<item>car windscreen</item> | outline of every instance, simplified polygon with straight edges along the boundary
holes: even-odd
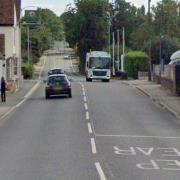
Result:
[[[57,85],[66,84],[68,81],[66,76],[51,76],[53,77],[49,77],[48,80],[48,84],[51,85]]]

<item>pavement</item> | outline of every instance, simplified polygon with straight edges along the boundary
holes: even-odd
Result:
[[[40,75],[42,72],[42,68],[43,70],[44,63],[43,58],[39,63],[35,65],[35,75],[36,77],[31,80],[23,80],[21,84],[20,85],[19,89],[13,92],[8,92],[7,90],[6,97],[6,102],[4,103],[3,104],[0,100],[0,120],[4,119],[6,116],[17,108],[27,99],[31,96],[31,95],[36,89],[39,85],[40,81]]]
[[[161,106],[164,109],[166,109],[171,113],[177,118],[180,119],[180,97],[172,95],[172,93],[167,89],[163,87],[159,84],[157,84],[154,82],[146,80],[130,80],[126,81],[123,81],[124,84],[127,84],[136,88],[147,96],[154,102]]]

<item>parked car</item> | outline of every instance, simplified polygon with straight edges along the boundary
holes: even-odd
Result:
[[[48,77],[49,75],[58,74],[64,74],[65,73],[63,69],[59,68],[52,68],[54,69],[50,69],[48,72]]]
[[[50,96],[64,95],[68,95],[69,99],[70,98],[72,97],[71,82],[70,82],[65,74],[56,74],[48,76],[47,83],[45,89],[45,96],[47,100]]]

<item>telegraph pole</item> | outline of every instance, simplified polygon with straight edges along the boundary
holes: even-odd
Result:
[[[149,50],[148,55],[149,53],[149,58],[148,63],[149,61],[148,72],[148,80],[151,81],[152,80],[151,77],[152,74],[151,69],[151,40],[150,37],[148,41],[149,43]],[[148,0],[148,21],[149,29],[151,29],[150,26],[151,26],[150,11],[150,4],[151,0]],[[151,33],[152,32],[148,33],[151,34]]]

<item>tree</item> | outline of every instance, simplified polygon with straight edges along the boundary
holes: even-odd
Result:
[[[107,0],[75,0],[75,9],[73,8],[69,8],[67,12],[66,12],[61,16],[65,20],[64,16],[65,17],[67,22],[64,23],[65,27],[67,40],[70,40],[74,45],[76,42],[78,54],[80,58],[81,63],[80,70],[84,70],[85,59],[86,53],[90,51],[91,50],[102,50],[106,45],[107,47],[108,23],[107,14],[108,8],[108,4]]]
[[[160,2],[158,2],[156,7],[153,7],[154,19],[154,28],[157,36],[161,34],[166,35],[170,37],[179,37],[180,39],[180,2],[173,0],[163,0]]]

